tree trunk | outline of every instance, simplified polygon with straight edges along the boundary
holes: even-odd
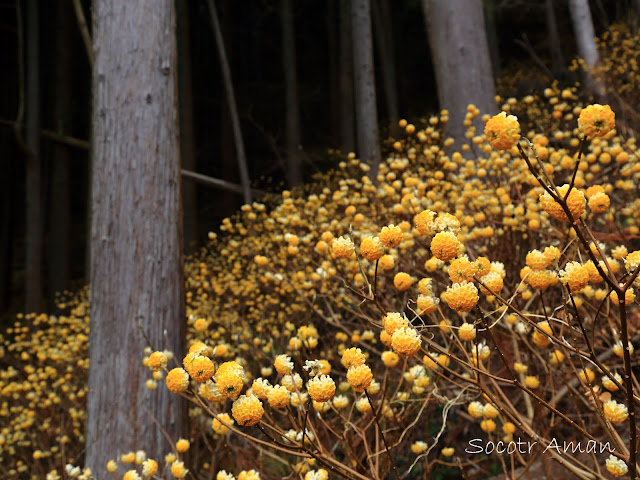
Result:
[[[42,305],[42,265],[43,231],[41,162],[40,151],[40,106],[39,61],[40,57],[39,48],[39,28],[38,11],[39,5],[37,0],[27,0],[25,18],[26,22],[25,63],[26,84],[25,93],[25,119],[24,140],[28,151],[26,157],[26,308],[26,312],[40,312]]]
[[[54,292],[62,292],[69,286],[70,274],[70,246],[70,152],[68,146],[56,142],[52,146],[52,152],[50,214],[49,275],[49,291]],[[70,0],[60,0],[56,5],[56,40],[54,90],[55,91],[53,103],[54,117],[53,123],[54,131],[60,134],[68,134],[72,132],[70,107],[72,99],[70,90],[72,79],[72,13]]]
[[[395,56],[393,38],[391,10],[388,4],[388,0],[372,0],[372,7],[374,31],[376,43],[379,55],[385,98],[386,111],[390,133],[393,137],[397,133],[399,116],[396,75]]]
[[[551,60],[551,69],[556,79],[560,78],[565,68],[565,61],[562,52],[557,26],[553,0],[545,0],[545,12],[548,35],[549,49]]]
[[[338,144],[340,135],[340,113],[341,109],[340,88],[340,59],[341,55],[339,43],[339,31],[340,5],[338,0],[328,0],[327,5],[328,10],[326,26],[327,30],[328,64],[329,98],[329,119],[330,125],[329,129],[331,146],[334,147]]]
[[[291,0],[281,0],[282,42],[282,56],[284,76],[286,123],[286,130],[287,179],[290,187],[300,185],[303,180],[302,165],[300,147],[301,142],[299,104],[297,80],[297,69],[294,24],[294,19]]]
[[[360,159],[371,162],[370,178],[376,178],[381,158],[378,129],[378,122],[374,70],[370,6],[370,0],[352,0],[353,57],[354,62],[357,134],[357,152]]]
[[[351,0],[340,0],[339,12],[340,66],[340,96],[341,100],[340,129],[340,145],[344,154],[355,151],[355,107],[354,102],[353,53],[353,48],[351,17]]]
[[[184,429],[182,397],[170,393],[163,385],[154,392],[144,386],[151,373],[140,364],[144,347],[173,350],[177,359],[181,358],[185,324],[181,226],[180,162],[176,82],[176,44],[174,0],[132,1],[125,0],[93,0],[94,63],[93,74],[93,125],[92,204],[90,300],[91,304],[89,392],[87,414],[86,464],[98,479],[104,476],[106,461],[125,451],[144,448],[149,457],[159,459],[172,447],[154,421],[158,421],[174,442]]]
[[[189,10],[189,4],[187,0],[176,0],[178,59],[178,82],[180,133],[180,148],[183,168],[192,171],[197,171],[195,149],[194,114],[190,33]],[[198,237],[197,187],[192,181],[182,182],[183,220],[183,234],[185,250],[188,254],[197,247]]]
[[[483,114],[496,112],[495,99],[495,91],[484,21],[482,0],[423,0],[423,4],[436,78],[440,108],[449,110],[449,119],[446,130],[448,135],[454,138],[458,146],[468,141],[465,136],[466,128],[463,124],[469,103],[474,104]],[[474,124],[477,134],[482,134],[484,125],[478,116]]]
[[[583,80],[586,88],[597,93],[602,92],[589,70],[599,64],[599,55],[596,46],[594,28],[588,0],[569,0],[569,8],[576,39],[578,54],[585,62],[586,69],[583,75]]]
[[[499,40],[497,32],[496,17],[497,4],[493,1],[485,1],[483,4],[483,8],[488,46],[490,55],[492,70],[494,77],[499,77],[501,70],[501,58],[499,48]]]
[[[234,135],[237,158],[240,175],[241,183],[243,187],[243,196],[246,204],[250,204],[252,199],[245,148],[240,126],[240,122],[231,75],[229,64],[227,58],[222,34],[216,8],[213,0],[208,0],[208,6],[220,61],[223,77],[223,85],[227,102],[229,108]]]

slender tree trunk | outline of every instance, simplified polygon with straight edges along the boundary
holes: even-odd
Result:
[[[250,204],[252,199],[246,155],[242,135],[232,79],[221,30],[216,8],[213,0],[208,0],[208,6],[210,14],[222,71],[223,75],[223,84],[227,101],[231,116],[232,125],[234,133],[236,151],[241,182],[243,189],[243,196],[246,204]]]
[[[360,159],[371,162],[370,178],[376,178],[381,158],[378,129],[378,121],[375,84],[371,25],[370,0],[352,0],[353,56],[354,61],[356,110],[358,155]]]
[[[49,264],[49,288],[51,292],[62,292],[69,286],[70,250],[70,154],[69,147],[56,142],[53,146],[51,173],[50,225]],[[71,114],[70,107],[71,103],[72,59],[72,6],[70,0],[59,0],[56,5],[56,12],[57,22],[54,84],[55,92],[53,103],[54,117],[54,131],[61,134],[71,134]]]
[[[494,76],[498,77],[501,71],[501,58],[499,48],[499,42],[496,23],[496,5],[494,1],[483,1],[483,7],[485,22],[485,26],[487,39],[491,62],[492,71]]]
[[[340,94],[341,102],[340,143],[342,151],[346,153],[355,151],[355,108],[354,101],[353,48],[351,17],[351,0],[340,0],[339,14],[340,64]]]
[[[446,129],[449,136],[453,137],[458,145],[469,141],[465,137],[466,128],[463,124],[469,103],[474,104],[483,114],[496,112],[494,79],[492,74],[481,0],[422,0],[425,14],[431,51],[435,70],[440,107],[449,111],[449,121]],[[483,132],[483,121],[478,117],[474,123],[477,135]]]
[[[392,135],[396,134],[398,130],[399,111],[398,104],[395,56],[393,39],[391,9],[389,7],[388,0],[372,0],[372,8],[374,29],[373,30],[380,61],[384,92],[386,110],[389,128]]]
[[[327,5],[328,11],[326,24],[327,32],[329,59],[328,65],[329,95],[329,115],[331,139],[333,146],[338,144],[340,136],[340,112],[341,108],[340,89],[340,56],[341,56],[339,44],[339,0],[328,0]]]
[[[39,2],[35,0],[27,0],[25,18],[26,22],[25,63],[26,84],[25,93],[25,122],[24,137],[26,146],[28,150],[26,162],[26,312],[40,312],[42,305],[42,259],[43,237],[42,190],[40,144],[40,90],[39,77],[40,73],[39,64],[40,55],[39,50]]]
[[[586,69],[583,75],[583,80],[586,88],[597,93],[601,93],[601,87],[596,81],[589,70],[595,67],[599,64],[599,56],[595,40],[594,28],[588,0],[569,0],[569,8],[576,40],[578,53],[581,58],[585,61]]]
[[[282,42],[282,58],[285,83],[286,136],[287,178],[290,187],[300,185],[303,180],[302,164],[300,148],[301,142],[299,104],[297,80],[297,69],[293,11],[292,6],[292,0],[281,0]]]
[[[197,171],[195,149],[194,114],[190,33],[189,10],[189,0],[176,0],[178,59],[178,84],[180,131],[180,148],[183,168],[192,171]],[[183,206],[183,231],[185,250],[188,253],[194,250],[198,243],[198,221],[197,198],[197,188],[193,181],[182,182]]]
[[[562,52],[557,26],[553,0],[545,0],[545,12],[548,35],[549,49],[551,60],[551,69],[556,79],[561,76],[565,68],[565,61]]]
[[[171,448],[155,419],[175,442],[183,430],[183,403],[180,396],[172,394],[163,386],[154,392],[144,386],[149,373],[140,363],[144,347],[172,350],[180,360],[184,335],[184,288],[182,260],[180,166],[176,80],[176,42],[174,0],[94,0],[92,7],[95,62],[93,72],[93,145],[92,182],[90,367],[87,414],[86,464],[97,478],[104,478],[106,461],[122,452],[143,447],[149,457],[159,459]]]

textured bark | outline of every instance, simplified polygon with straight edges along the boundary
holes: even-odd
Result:
[[[89,389],[87,415],[86,462],[98,479],[104,477],[106,461],[125,451],[143,448],[151,458],[161,458],[172,448],[153,419],[158,421],[174,441],[181,435],[184,421],[181,397],[170,393],[163,385],[155,392],[144,387],[150,373],[140,364],[144,348],[169,349],[180,359],[184,327],[184,308],[181,227],[180,165],[176,81],[175,13],[173,0],[93,0],[94,63],[93,75],[93,138],[91,252],[91,312]]]
[[[341,100],[340,129],[340,145],[343,152],[347,153],[355,151],[355,116],[354,93],[353,58],[353,47],[351,17],[351,0],[340,0],[339,13],[339,24],[340,31],[339,35],[340,65],[340,96]]]
[[[429,40],[436,77],[439,103],[441,108],[449,110],[449,121],[447,125],[447,134],[455,139],[457,145],[468,141],[465,137],[466,128],[463,124],[468,104],[474,104],[483,114],[496,112],[495,99],[495,90],[484,23],[482,0],[423,0]],[[483,123],[479,116],[474,123],[477,135],[482,133]]]
[[[177,0],[176,4],[177,22],[178,68],[179,113],[180,121],[180,148],[183,168],[190,171],[196,171],[194,116],[191,51],[189,15],[189,0]],[[196,185],[191,182],[182,182],[183,216],[183,234],[185,250],[188,254],[195,249],[198,243],[198,232],[197,197]]]
[[[387,118],[390,132],[394,136],[398,131],[399,110],[397,90],[395,57],[393,37],[391,10],[387,0],[372,0],[372,6],[374,33],[375,39],[380,61]]]
[[[69,286],[70,272],[69,252],[70,236],[70,146],[55,142],[53,146],[51,171],[50,214],[50,238],[48,255],[49,259],[49,291],[54,292],[62,292]],[[61,134],[68,134],[72,133],[71,124],[71,105],[72,42],[73,14],[70,0],[60,0],[56,5],[56,58],[54,82],[55,92],[53,103],[54,116],[53,123],[55,131]]]
[[[599,56],[596,45],[594,28],[588,0],[569,0],[569,8],[575,35],[578,53],[580,57],[584,60],[587,68],[583,75],[583,80],[587,88],[594,91],[599,89],[593,77],[588,69],[596,66],[599,62]]]
[[[287,167],[287,179],[290,187],[299,185],[303,182],[302,162],[300,149],[301,141],[299,104],[297,80],[297,68],[293,10],[292,5],[292,0],[281,0],[282,44],[282,57],[284,77],[286,119],[285,124]]]
[[[370,0],[352,0],[353,56],[354,63],[355,85],[356,121],[357,129],[357,152],[360,159],[371,162],[370,177],[375,178],[381,158],[378,129],[378,121],[374,72]]]
[[[40,312],[42,305],[42,260],[43,238],[42,226],[43,222],[42,207],[42,179],[40,149],[40,108],[39,29],[38,10],[39,6],[37,0],[28,0],[26,5],[25,17],[26,21],[25,68],[26,79],[25,97],[26,101],[25,114],[24,140],[27,148],[26,165],[26,312]]]

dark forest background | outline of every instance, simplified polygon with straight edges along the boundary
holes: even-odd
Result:
[[[54,311],[54,292],[86,284],[91,86],[90,63],[78,20],[83,15],[91,29],[91,6],[88,0],[22,1],[0,2],[0,163],[0,314],[7,319],[9,313],[24,310],[27,231],[27,200],[40,199],[42,310]],[[272,193],[287,187],[285,98],[281,6],[278,0],[233,1],[220,0],[217,6],[237,99],[252,186]],[[239,185],[235,147],[207,1],[177,0],[181,131],[184,169]],[[341,55],[340,1],[299,0],[291,2],[293,21],[301,138],[299,147],[305,179],[336,164],[334,151],[350,152],[355,146],[342,132],[339,67]],[[507,72],[524,71],[523,81],[498,83],[498,94],[519,96],[548,85],[550,80],[539,62],[552,66],[551,51],[560,52],[565,64],[556,77],[568,85],[577,80],[565,67],[577,53],[567,1],[490,0],[483,3],[495,79]],[[380,31],[386,35],[396,83],[397,115],[410,121],[439,110],[433,67],[420,0],[373,0],[373,21],[378,112],[382,136],[393,134],[381,66]],[[206,241],[207,235],[244,202],[239,193],[185,179],[184,218],[185,251],[191,252]],[[39,143],[35,182],[37,192],[28,187],[26,129],[21,128],[27,91],[37,91]],[[596,35],[614,22],[634,15],[633,2],[624,0],[594,0],[590,1]],[[36,90],[28,90],[24,82],[26,66],[35,53],[38,72]],[[25,23],[33,18],[28,9],[36,8],[39,36],[34,54]],[[550,7],[554,11],[559,42],[551,46],[547,20]]]

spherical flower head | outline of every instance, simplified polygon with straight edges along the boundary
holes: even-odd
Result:
[[[398,272],[394,277],[393,281],[395,288],[399,291],[404,291],[410,288],[413,282],[412,277],[408,274],[404,272]]]
[[[389,248],[394,248],[398,246],[402,241],[403,237],[403,233],[401,228],[392,224],[388,226],[383,227],[378,237],[382,243],[384,245]]]
[[[381,358],[386,367],[387,367],[391,368],[396,366],[399,362],[399,355],[392,351],[384,351],[381,356]]]
[[[345,236],[341,237],[333,240],[331,247],[334,255],[338,258],[350,258],[353,254],[355,250],[354,244],[350,237]]]
[[[504,433],[508,435],[512,435],[516,430],[516,426],[511,422],[507,422],[503,424],[502,429]]]
[[[423,453],[427,450],[428,446],[426,442],[422,441],[416,441],[411,445],[411,449],[413,453],[417,455]]]
[[[624,422],[628,417],[628,410],[626,405],[618,403],[614,400],[610,400],[603,404],[603,409],[604,415],[611,423],[618,424]]]
[[[258,471],[251,469],[253,470],[245,471],[241,471],[238,475],[238,480],[260,480],[260,475]]]
[[[430,278],[426,278],[426,277],[421,279],[418,283],[418,287],[420,294],[427,296],[428,295],[432,295],[433,293],[433,280]]]
[[[220,435],[225,435],[230,432],[229,426],[233,425],[235,423],[233,419],[226,413],[222,413],[217,415],[217,417],[213,419],[211,425],[214,432]]]
[[[176,461],[172,463],[171,468],[171,472],[174,477],[178,479],[180,479],[185,478],[188,472],[188,469],[186,469],[183,462],[181,461]]]
[[[535,389],[539,387],[540,384],[540,380],[535,376],[526,376],[525,378],[524,385],[531,389]]]
[[[290,394],[289,390],[285,387],[281,385],[275,385],[268,390],[267,399],[271,407],[277,409],[285,408],[289,404],[290,400]]]
[[[477,287],[469,282],[464,282],[460,283],[457,283],[447,288],[446,293],[445,300],[449,307],[458,312],[470,312],[475,306],[479,299]]]
[[[277,372],[282,375],[286,375],[291,373],[294,367],[294,365],[291,359],[288,355],[282,354],[277,356],[274,362],[274,366]]]
[[[356,367],[364,364],[366,358],[364,354],[359,347],[352,347],[343,351],[342,356],[341,362],[344,367],[348,369],[354,367]]]
[[[419,351],[422,340],[417,331],[411,327],[401,327],[394,332],[392,336],[392,347],[395,353],[406,358],[412,356]]]
[[[330,377],[326,375],[322,375],[312,378],[307,384],[307,390],[310,397],[317,402],[327,402],[331,400],[335,394],[336,388],[334,380]]]
[[[586,200],[583,192],[575,188],[572,188],[566,200],[567,206],[572,215],[574,220],[576,220],[585,212],[586,206]],[[540,206],[550,215],[560,221],[569,221],[569,219],[559,203],[554,200],[546,191],[540,195]],[[562,186],[557,188],[557,193],[561,199],[564,199],[569,188],[569,184],[565,184]]]
[[[372,262],[377,260],[384,255],[385,248],[383,244],[377,236],[376,237],[368,236],[363,239],[360,246],[360,252],[363,257]]]
[[[417,306],[419,315],[431,314],[436,311],[438,305],[440,300],[432,295],[424,295],[420,294],[416,301]]]
[[[258,423],[261,419],[264,413],[262,402],[254,395],[246,396],[248,395],[242,395],[232,404],[232,416],[239,425],[244,426],[252,426]]]
[[[625,267],[628,273],[633,273],[637,269],[640,264],[640,250],[636,250],[628,254],[625,259]]]
[[[628,467],[626,463],[622,460],[618,458],[611,454],[606,461],[606,467],[609,473],[616,477],[620,477],[626,475],[628,472]]]
[[[435,227],[434,220],[436,213],[430,210],[425,210],[417,214],[414,218],[414,223],[417,229],[421,234],[430,236],[436,233]]]
[[[484,411],[485,407],[484,406],[481,402],[476,401],[469,403],[468,409],[467,409],[469,414],[474,418],[479,419],[484,417]]]
[[[492,295],[499,294],[503,288],[504,282],[503,277],[496,272],[492,271],[487,274],[483,276],[479,279],[480,290],[483,294],[488,295]]]
[[[460,253],[462,246],[456,236],[451,232],[439,232],[433,237],[430,248],[433,255],[439,260],[446,262],[455,258]]]
[[[484,417],[490,419],[495,418],[499,415],[499,411],[494,405],[490,403],[486,403],[485,405],[484,412]]]
[[[284,375],[281,381],[281,385],[285,387],[289,392],[299,392],[302,388],[303,383],[302,379],[299,374],[296,373],[292,375]]]
[[[552,330],[550,324],[546,321],[542,321],[537,324],[538,329],[534,329],[532,337],[534,344],[540,347],[546,347],[552,342],[547,335],[552,336]]]
[[[128,470],[123,477],[123,480],[141,480],[141,478],[138,473],[134,470]]]
[[[455,453],[455,449],[452,447],[446,447],[441,450],[441,454],[445,457],[451,457]]]
[[[602,192],[598,192],[589,198],[588,205],[591,211],[595,213],[605,213],[609,208],[611,203],[610,198],[607,194]]]
[[[537,271],[546,269],[551,263],[549,258],[542,252],[536,249],[527,253],[526,258],[526,265],[529,266],[532,270]]]
[[[448,273],[450,280],[454,283],[460,283],[464,281],[473,281],[473,277],[474,273],[473,265],[466,256],[462,256],[451,261],[449,268]]]
[[[227,472],[224,470],[220,471],[219,471],[216,476],[216,480],[235,480],[235,477],[231,474]]]
[[[143,462],[142,467],[143,467],[142,472],[143,476],[147,477],[151,477],[155,475],[157,472],[158,468],[158,464],[155,460],[151,459],[148,459]]]
[[[589,268],[575,261],[573,262],[568,262],[565,266],[564,270],[560,271],[560,279],[565,285],[566,283],[572,293],[576,293],[586,287],[590,278]]]
[[[490,118],[485,125],[485,134],[492,147],[498,150],[507,150],[515,146],[520,138],[520,126],[517,117],[513,115],[507,115],[504,111]]]
[[[215,403],[219,403],[224,401],[227,397],[219,390],[218,385],[211,380],[201,384],[198,390],[199,395],[209,401]]]
[[[585,384],[592,384],[595,378],[595,372],[589,368],[583,368],[585,369],[581,369],[578,373],[578,377],[581,382]]]
[[[218,369],[215,374],[215,381],[220,392],[228,397],[234,397],[238,395],[243,388],[244,370],[237,362],[224,362]]]
[[[184,369],[180,368],[174,368],[167,374],[166,381],[167,388],[174,393],[181,393],[187,390],[189,383],[189,375]]]
[[[524,282],[534,289],[539,290],[544,290],[553,284],[555,280],[555,272],[548,270],[532,270],[528,267],[525,267],[521,273],[524,279]]]
[[[194,353],[190,353],[183,359],[183,365],[185,369],[193,379],[200,383],[203,383],[209,380],[214,374],[214,364],[209,358],[199,354]]]
[[[262,378],[258,378],[253,381],[252,386],[252,392],[259,398],[263,400],[267,398],[268,390],[271,386],[269,381]]]
[[[490,419],[486,419],[481,422],[481,428],[484,432],[491,433],[495,431],[497,427],[497,426],[494,420]]]
[[[343,395],[338,395],[334,397],[332,402],[335,408],[342,409],[347,407],[349,403],[349,401],[347,397]]]
[[[624,358],[624,350],[623,345],[621,340],[617,341],[613,348],[613,350],[614,354],[620,358]],[[629,354],[633,356],[634,350],[634,348],[631,342],[628,342]]]
[[[109,460],[107,463],[107,471],[111,473],[115,472],[118,468],[117,463],[115,460]]]
[[[594,104],[582,109],[578,119],[578,128],[586,137],[591,139],[603,137],[615,128],[615,115],[609,105],[604,105]]]
[[[166,368],[167,364],[167,357],[165,353],[160,351],[154,351],[149,357],[147,362],[147,366],[153,371],[158,371]]]
[[[360,398],[355,402],[355,406],[357,410],[361,413],[366,413],[371,411],[372,409],[371,405],[368,400],[367,398]]]
[[[361,393],[371,385],[373,379],[373,375],[371,369],[367,365],[361,364],[361,365],[352,367],[348,369],[347,376],[347,380],[349,384],[356,392]]]
[[[636,297],[635,293],[633,288],[629,287],[625,292],[624,299],[624,305],[627,306],[631,305],[634,301]],[[612,291],[610,295],[610,297],[611,301],[615,304],[619,304],[619,298],[617,293],[618,292]]]
[[[553,246],[549,246],[545,248],[543,253],[548,263],[548,265],[554,265],[559,262],[561,256],[561,252],[557,247]]]
[[[460,340],[465,341],[473,341],[476,337],[476,330],[474,325],[465,322],[461,326],[458,331],[459,336]]]

